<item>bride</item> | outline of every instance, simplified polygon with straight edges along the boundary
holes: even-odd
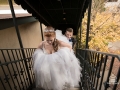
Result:
[[[35,74],[36,82],[36,87],[38,88],[42,88],[46,90],[63,90],[67,88],[71,88],[75,86],[78,86],[80,81],[81,73],[81,69],[80,64],[78,60],[74,54],[72,48],[72,46],[68,44],[63,41],[56,39],[56,32],[55,32],[53,27],[50,26],[46,28],[45,27],[44,34],[45,41],[42,41],[34,53],[33,56],[34,63],[33,68]]]

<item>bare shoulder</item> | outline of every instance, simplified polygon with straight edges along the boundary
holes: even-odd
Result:
[[[40,44],[38,46],[38,48],[42,48],[44,43],[46,42],[44,41],[40,42]]]
[[[72,49],[72,46],[67,43],[63,42],[64,41],[59,41],[60,48],[61,47],[67,47],[71,49]]]

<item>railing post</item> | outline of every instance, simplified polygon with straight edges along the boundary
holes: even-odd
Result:
[[[81,46],[81,41],[82,31],[81,33],[82,27],[82,21],[80,24],[80,48]]]
[[[79,27],[77,31],[78,34],[76,36],[77,41],[76,46],[76,52],[79,47]]]
[[[16,18],[13,6],[12,1],[13,0],[8,0],[11,11],[12,17],[13,17],[13,21],[16,31],[19,43],[21,49],[22,47],[23,49],[23,46],[20,34],[17,24],[17,22],[15,18]]]
[[[120,84],[119,82],[120,74],[120,67],[119,67],[116,78],[113,88],[113,90],[116,90],[118,84]]]
[[[15,14],[13,6],[12,0],[8,0],[11,11],[13,19],[13,21],[16,31],[18,39],[22,53],[24,59],[26,58],[25,55],[23,48],[23,46],[20,34],[17,23]],[[30,80],[30,84],[32,85],[32,81],[30,75],[28,67],[27,62],[28,61],[24,60],[25,66],[27,71],[29,80]]]
[[[42,41],[44,40],[43,34],[42,23],[40,21],[40,29],[41,29]]]
[[[77,48],[81,47],[81,30],[82,26],[81,28],[82,23],[81,25],[82,22],[80,22],[80,26],[77,31],[78,35],[77,33],[76,39],[77,37],[77,42],[76,46]],[[79,40],[80,38],[80,42],[79,44]]]
[[[88,17],[87,26],[86,39],[86,44],[85,48],[88,49],[89,48],[88,45],[89,33],[90,27],[90,23],[91,11],[92,0],[89,0],[89,4],[88,13]]]

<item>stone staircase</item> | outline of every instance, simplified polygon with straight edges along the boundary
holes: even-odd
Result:
[[[64,89],[67,90],[81,90],[78,88],[71,88],[69,89]],[[31,89],[34,90],[42,90],[44,89],[33,88],[35,89]]]

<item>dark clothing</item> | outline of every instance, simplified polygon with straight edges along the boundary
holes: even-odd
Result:
[[[72,47],[73,49],[76,42],[76,39],[72,37],[73,38],[69,39],[69,42],[72,42]]]

